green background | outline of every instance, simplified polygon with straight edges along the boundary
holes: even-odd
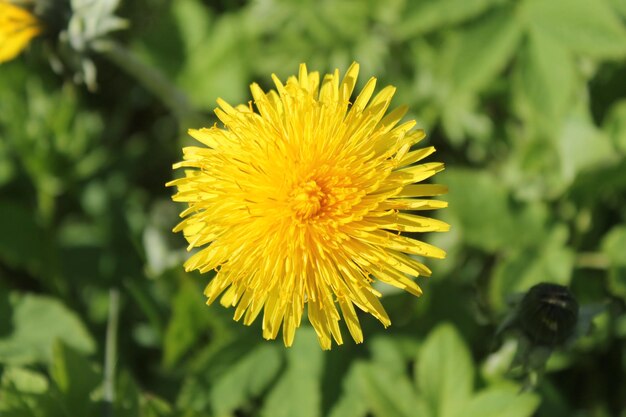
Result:
[[[115,33],[115,39],[186,93],[199,116],[156,97],[144,77],[97,53],[89,54],[97,69],[98,91],[92,92],[72,82],[72,70],[54,73],[49,66],[50,40],[36,38],[26,54],[0,67],[0,416],[98,416],[425,417],[626,416],[626,0],[391,0],[387,1],[275,0],[242,1],[212,0],[140,0],[123,2],[116,14],[128,20],[129,29]],[[269,89],[271,72],[282,78],[296,73],[300,61],[321,72],[346,69],[353,60],[361,63],[360,87],[371,75],[398,88],[393,104],[405,104],[438,151],[431,159],[446,162],[447,169],[435,179],[449,186],[449,207],[434,214],[452,224],[451,232],[424,237],[449,252],[446,260],[429,262],[434,276],[419,281],[425,290],[421,299],[380,286],[393,325],[385,331],[372,317],[361,316],[366,342],[357,346],[350,340],[329,352],[322,352],[311,329],[305,325],[298,330],[293,348],[262,340],[259,323],[249,328],[232,321],[232,310],[205,306],[202,289],[210,277],[182,271],[186,255],[184,237],[170,233],[183,207],[172,202],[164,184],[175,176],[170,165],[180,159],[186,129],[212,125],[216,97],[234,104],[250,101],[249,83],[255,81]],[[522,375],[507,372],[519,339],[496,337],[496,329],[511,308],[509,298],[543,281],[569,285],[582,306],[601,306],[589,334],[553,353],[536,387],[521,393]],[[116,347],[115,373],[104,378],[106,345]],[[110,314],[119,313],[117,331],[106,333]]]

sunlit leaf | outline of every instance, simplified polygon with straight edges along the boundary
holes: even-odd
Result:
[[[52,358],[53,343],[57,340],[61,340],[69,346],[83,353],[92,353],[95,349],[94,341],[77,315],[56,299],[49,297],[33,295],[18,296],[16,293],[12,300],[13,310],[12,322],[14,331],[7,337],[0,339],[0,362],[19,364],[39,362],[50,362]]]
[[[370,364],[356,363],[352,371],[352,389],[356,390],[368,410],[378,417],[409,417],[414,415],[429,416],[429,411],[427,405],[417,394],[409,379],[403,374],[399,374],[376,363]],[[360,410],[361,406],[355,409]]]
[[[507,303],[507,298],[517,293],[525,292],[532,286],[541,282],[549,282],[567,286],[570,281],[574,264],[574,252],[565,245],[569,232],[562,226],[555,228],[546,235],[544,241],[538,242],[537,246],[524,249],[511,251],[508,255],[502,258],[494,268],[490,289],[490,298],[495,309],[499,310],[504,308]]]
[[[616,161],[614,149],[607,135],[601,130],[594,126],[590,120],[577,114],[567,118],[563,126],[563,129],[558,138],[558,148],[561,161],[561,171],[563,179],[568,183],[572,182],[576,175],[582,174],[586,170],[611,164]]]
[[[96,403],[90,400],[90,395],[102,381],[102,376],[100,372],[96,370],[93,364],[75,350],[64,345],[63,343],[57,342],[53,348],[53,359],[50,372],[51,376],[60,395],[61,401],[66,409],[73,415],[91,415],[97,413]]]
[[[207,312],[205,302],[199,287],[189,279],[184,276],[180,278],[180,287],[177,293],[173,299],[172,312],[171,318],[167,325],[164,337],[164,364],[169,367],[173,366],[193,345],[202,335],[207,326],[207,321],[205,315]]]
[[[430,333],[416,359],[415,374],[417,388],[428,404],[433,415],[444,417],[450,417],[461,411],[466,402],[470,398],[474,383],[474,369],[473,360],[466,344],[453,326],[449,324],[441,324]]]
[[[563,45],[549,36],[538,30],[531,30],[521,52],[516,67],[515,97],[518,108],[523,115],[537,121],[541,129],[552,131],[560,126],[560,121],[567,109],[572,98],[575,78],[575,72],[571,55]]]
[[[531,25],[544,33],[548,34],[572,50],[587,55],[600,58],[619,58],[626,55],[626,28],[623,22],[605,0],[553,0],[549,1],[539,0],[525,0],[523,7],[523,12]]]
[[[278,345],[271,344],[259,346],[230,368],[224,374],[215,384],[211,392],[211,403],[216,415],[228,415],[234,412],[237,408],[245,406],[247,402],[260,397],[268,386],[275,378],[282,364],[282,357]]]
[[[401,39],[405,39],[419,35],[444,26],[460,22],[477,16],[481,13],[497,4],[502,3],[503,0],[444,0],[440,1],[425,1],[410,3],[411,8],[408,14],[398,27],[394,28],[395,36]]]
[[[323,353],[319,346],[314,331],[306,327],[299,330],[298,335],[293,346],[287,352],[287,368],[276,384],[268,394],[261,412],[262,417],[290,417],[296,415],[303,417],[316,417],[321,416],[321,400],[320,393],[321,373],[324,361]]]
[[[521,25],[513,12],[508,8],[503,8],[487,15],[470,26],[458,33],[458,55],[452,70],[452,81],[457,88],[464,91],[476,91],[489,85],[509,61],[517,49],[522,32]]]
[[[453,415],[457,417],[532,417],[540,402],[538,396],[529,392],[521,393],[518,387],[504,385],[486,389],[480,392],[469,401],[464,408]]]
[[[545,208],[540,205],[526,205],[514,204],[508,190],[495,172],[449,168],[442,175],[444,183],[448,184],[450,192],[447,198],[450,204],[446,215],[450,217],[449,221],[457,227],[460,234],[466,244],[491,252],[510,250],[516,248],[536,245],[536,239],[543,237],[545,219],[547,215]]]

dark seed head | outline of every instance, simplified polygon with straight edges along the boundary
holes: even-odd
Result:
[[[556,346],[565,342],[574,332],[578,318],[578,303],[568,288],[560,285],[547,283],[541,283],[532,287],[523,298],[520,306],[518,319],[522,329],[532,342],[539,345]]]

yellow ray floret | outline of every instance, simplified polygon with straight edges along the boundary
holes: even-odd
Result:
[[[28,45],[32,38],[36,36],[41,32],[41,28],[38,19],[26,10],[16,6],[4,0],[0,0],[0,63],[13,59]]]
[[[256,113],[251,105],[234,107],[220,99],[215,113],[224,126],[189,131],[203,146],[185,148],[183,161],[173,167],[185,169],[183,177],[167,184],[178,188],[173,200],[189,205],[181,214],[184,220],[173,230],[182,231],[189,244],[188,249],[200,248],[185,264],[186,270],[217,271],[205,290],[209,305],[219,298],[222,305],[235,308],[234,318],[249,326],[262,312],[263,337],[275,340],[281,328],[285,345],[291,346],[305,310],[324,350],[343,342],[339,322],[343,318],[352,337],[359,344],[363,339],[356,308],[374,316],[386,327],[391,322],[379,300],[381,294],[371,285],[377,280],[419,296],[422,291],[413,279],[419,275],[430,276],[430,271],[421,261],[422,257],[444,258],[445,251],[402,233],[448,231],[447,223],[415,213],[446,207],[445,201],[423,198],[444,194],[447,187],[436,184],[419,184],[443,169],[443,164],[436,162],[418,163],[436,150],[432,147],[412,149],[425,136],[422,130],[414,130],[415,121],[398,124],[408,110],[404,106],[387,113],[395,89],[388,86],[375,95],[376,79],[370,79],[350,104],[359,69],[355,62],[341,80],[338,71],[323,77],[301,65],[298,77],[290,77],[284,85],[276,76],[272,76],[276,89],[266,93],[255,83],[251,87]]]

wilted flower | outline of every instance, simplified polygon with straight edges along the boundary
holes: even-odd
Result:
[[[446,186],[434,184],[417,184],[445,168],[440,162],[415,164],[434,152],[434,147],[411,150],[412,146],[424,138],[423,130],[414,130],[415,120],[397,125],[408,109],[402,106],[386,115],[395,87],[387,86],[372,99],[376,80],[371,78],[352,104],[350,100],[360,67],[355,62],[341,81],[337,70],[320,80],[318,72],[309,73],[303,64],[297,77],[290,77],[285,85],[273,75],[276,91],[263,92],[257,84],[250,85],[257,113],[250,104],[233,107],[219,98],[216,114],[224,126],[189,131],[204,147],[184,147],[184,161],[176,164],[174,168],[185,168],[185,177],[168,183],[179,188],[173,200],[188,203],[189,207],[180,215],[185,218],[174,230],[183,232],[191,248],[205,246],[185,263],[186,270],[218,271],[205,290],[209,305],[221,295],[221,305],[236,306],[234,318],[249,326],[263,309],[263,337],[274,340],[282,324],[284,345],[291,346],[306,303],[309,318],[324,349],[331,348],[331,335],[338,344],[343,343],[339,327],[340,310],[352,336],[357,343],[364,339],[354,306],[374,316],[387,327],[390,320],[379,300],[380,294],[371,284],[377,280],[403,289],[419,297],[422,289],[409,277],[430,276],[430,270],[413,256],[444,258],[443,250],[402,234],[406,232],[448,231],[447,223],[411,213],[445,207],[447,202],[421,198],[446,193]]]
[[[27,10],[17,6],[5,0],[0,0],[0,63],[14,59],[20,53],[27,47],[31,40],[41,32],[41,26],[39,20]]]

